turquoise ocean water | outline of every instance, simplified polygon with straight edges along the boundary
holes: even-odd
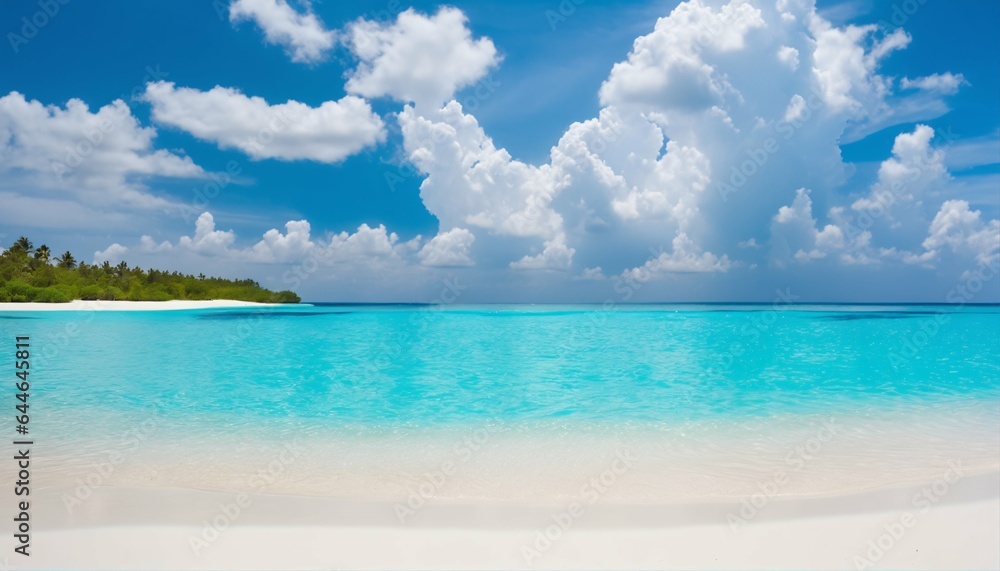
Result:
[[[726,454],[719,442],[736,427],[799,426],[794,420],[826,417],[944,419],[919,433],[930,440],[961,432],[989,461],[1000,404],[1000,306],[798,306],[746,305],[514,306],[319,305],[144,312],[0,312],[0,339],[8,348],[2,360],[13,378],[14,336],[31,336],[31,431],[50,453],[50,471],[70,477],[109,449],[122,448],[153,468],[152,483],[185,485],[185,474],[170,473],[168,457],[189,446],[221,460],[229,453],[250,464],[260,450],[283,441],[333,439],[341,444],[321,454],[343,455],[378,435],[455,434],[485,426],[496,432],[600,436],[636,429],[674,435],[662,447],[681,457],[686,441],[678,434],[715,431],[710,448],[719,458]],[[370,446],[417,464],[428,443],[389,446],[384,439]],[[381,463],[369,457],[353,465],[374,471]],[[14,406],[13,382],[4,384],[3,400]],[[876,438],[878,430],[854,434],[857,443]],[[334,458],[322,465],[344,471]],[[744,436],[741,451],[757,441]]]

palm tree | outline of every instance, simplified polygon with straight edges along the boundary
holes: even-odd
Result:
[[[34,249],[31,241],[25,236],[21,236],[11,245],[11,250],[16,251],[20,251],[26,253],[31,253]]]
[[[73,269],[77,266],[77,262],[72,254],[68,251],[67,251],[58,258],[58,267],[63,268],[69,269]]]
[[[36,249],[34,254],[34,258],[44,263],[48,263],[51,255],[51,251],[47,245],[43,244]]]
[[[121,261],[115,268],[119,278],[122,278],[128,270],[127,262]]]

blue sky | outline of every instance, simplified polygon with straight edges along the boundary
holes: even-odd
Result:
[[[999,4],[954,5],[935,0],[823,2],[623,2],[579,1],[415,3],[246,0],[197,3],[111,1],[94,3],[9,1],[0,17],[0,217],[0,240],[5,244],[22,234],[83,259],[259,279],[266,287],[294,289],[310,300],[435,301],[449,284],[462,283],[461,301],[773,301],[777,290],[793,292],[802,301],[943,301],[958,287],[964,302],[1000,301],[1000,167]],[[753,172],[738,183],[740,167]]]

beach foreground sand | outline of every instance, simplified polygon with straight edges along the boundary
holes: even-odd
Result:
[[[467,568],[471,569],[570,568],[670,569],[769,568],[930,569],[1000,567],[1000,472],[958,480],[942,494],[934,493],[936,482],[824,498],[774,499],[736,529],[727,518],[735,509],[731,503],[676,505],[590,505],[580,515],[568,515],[567,506],[463,504],[427,504],[401,524],[394,504],[274,495],[237,496],[229,493],[160,488],[99,488],[69,513],[57,492],[40,490],[35,500],[37,527],[30,558],[5,556],[18,569],[62,568],[105,569],[234,569],[245,568],[298,569]]]
[[[16,303],[8,302],[0,303],[0,312],[15,311],[137,311],[164,310],[207,309],[238,307],[258,307],[279,306],[284,304],[272,304],[230,300],[175,300],[158,302],[154,301],[134,301],[74,300],[67,303],[42,303],[34,302]]]

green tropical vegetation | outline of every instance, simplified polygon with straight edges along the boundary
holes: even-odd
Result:
[[[213,277],[186,275],[180,273],[130,267],[124,261],[114,266],[106,262],[100,265],[80,264],[68,250],[54,259],[49,247],[43,244],[37,247],[26,237],[21,236],[0,255],[0,302],[68,302],[75,299],[90,300],[164,301],[175,300],[204,300],[221,299],[268,303],[297,303],[301,301],[298,295],[290,291],[274,292],[263,288],[254,280],[231,280]]]

